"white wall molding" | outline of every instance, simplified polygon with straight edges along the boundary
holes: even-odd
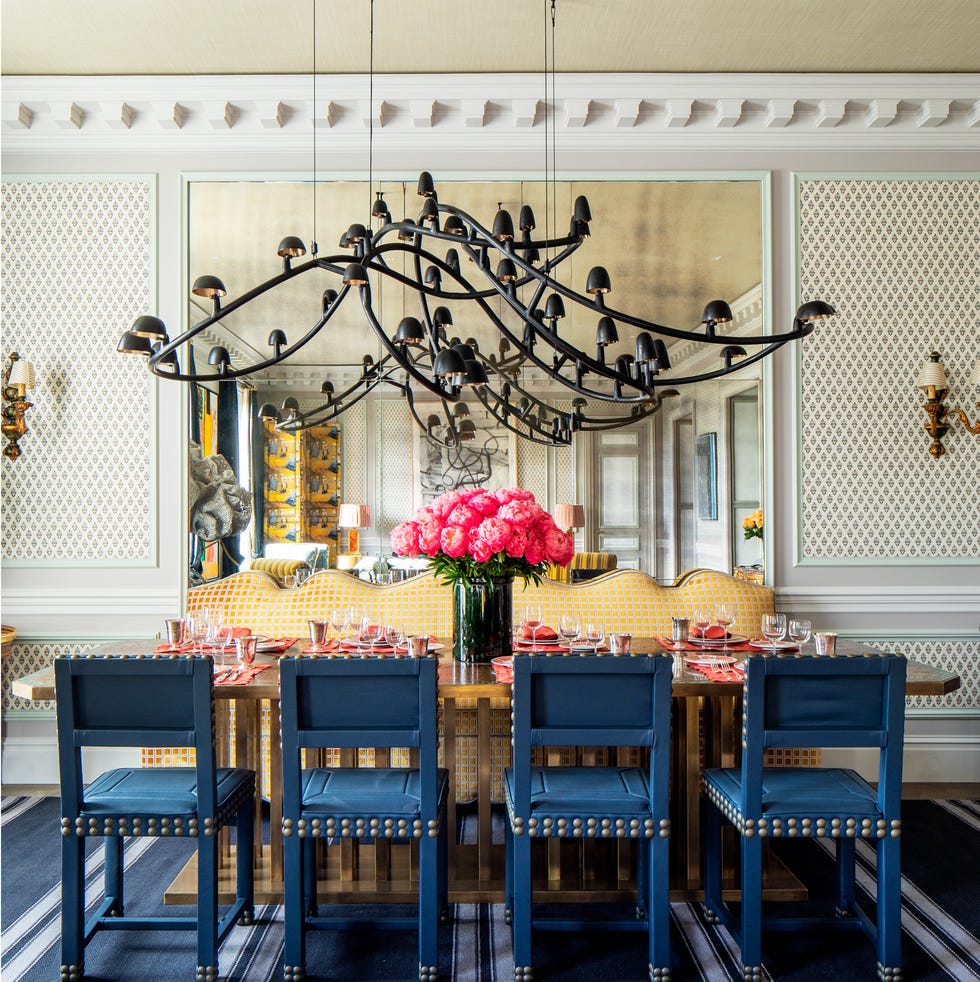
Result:
[[[562,150],[590,149],[628,140],[631,147],[787,148],[897,148],[966,149],[980,147],[980,75],[648,74],[559,74],[554,117]],[[15,150],[272,150],[305,150],[309,145],[313,86],[309,75],[239,76],[5,77],[2,115],[5,144]],[[537,73],[375,76],[375,127],[398,134],[398,149],[453,147],[463,133],[475,148],[510,151],[538,145],[545,118]],[[363,148],[369,112],[367,75],[318,76],[318,126],[329,130],[331,151]],[[383,138],[375,151],[385,153]]]
[[[867,616],[869,620],[876,614],[926,614],[933,616],[948,613],[980,614],[980,588],[947,586],[943,587],[909,584],[900,587],[856,588],[852,586],[833,587],[828,584],[814,587],[776,587],[778,609],[787,613],[807,612],[833,614],[856,613]]]

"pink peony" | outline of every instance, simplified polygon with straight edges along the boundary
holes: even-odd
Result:
[[[441,551],[452,558],[458,558],[466,554],[468,543],[468,534],[464,528],[453,525],[448,525],[442,529],[440,539]]]
[[[527,533],[521,528],[512,526],[512,530],[510,538],[505,546],[505,550],[508,556],[512,558],[520,558],[525,556],[525,552],[527,545]]]
[[[459,503],[452,510],[446,518],[446,522],[451,525],[458,526],[467,530],[475,527],[479,525],[482,519],[482,515],[467,504]]]
[[[468,502],[469,506],[486,517],[495,516],[500,506],[500,501],[492,494],[480,489]]]
[[[457,489],[446,493],[435,500],[429,507],[433,515],[441,521],[445,521],[450,513],[463,499],[462,495]]]
[[[548,560],[561,566],[565,566],[571,561],[575,550],[573,537],[555,527],[544,534],[545,553]]]
[[[390,535],[391,544],[395,552],[403,556],[417,557],[419,553],[419,528],[417,522],[409,521],[400,524],[393,528]]]
[[[527,543],[524,553],[524,557],[531,565],[536,565],[542,562],[546,559],[545,547],[543,541],[536,531],[532,530],[527,536]]]
[[[419,546],[420,550],[430,556],[434,556],[439,552],[441,541],[441,534],[442,528],[439,522],[431,520],[418,521],[419,533]]]
[[[482,563],[488,562],[493,557],[494,553],[485,540],[478,538],[474,538],[470,540],[468,548],[469,555],[475,560]]]
[[[513,500],[502,506],[498,512],[498,517],[506,520],[529,531],[533,522],[536,517],[528,503],[520,500]]]
[[[475,530],[476,537],[486,542],[492,553],[498,552],[505,549],[512,535],[513,526],[507,521],[496,516],[484,519]]]

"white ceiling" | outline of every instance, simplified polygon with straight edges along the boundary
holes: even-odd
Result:
[[[980,2],[973,0],[742,0],[737,3],[702,0],[557,0],[556,59],[558,72],[974,72],[980,69]],[[2,0],[2,72],[11,75],[293,74],[311,70],[312,0],[148,0]],[[515,72],[542,69],[546,0],[375,0],[375,70],[379,72]],[[369,0],[317,0],[317,71],[354,74],[369,69]]]

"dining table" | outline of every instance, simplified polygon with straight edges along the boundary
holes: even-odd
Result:
[[[453,830],[465,814],[466,833],[449,841],[449,889],[451,903],[501,902],[504,894],[504,848],[499,820],[495,829],[492,777],[506,761],[498,759],[509,742],[498,730],[511,696],[510,683],[497,678],[493,664],[454,661],[451,642],[440,642],[438,682],[441,752],[449,772],[447,828]],[[667,652],[674,656],[671,734],[671,899],[692,900],[700,894],[700,775],[703,767],[736,766],[739,758],[738,729],[743,685],[738,668],[746,646],[732,651],[735,671],[708,672],[692,663],[703,658],[692,643],[633,637],[634,654]],[[282,900],[281,764],[279,730],[278,655],[257,654],[256,673],[214,684],[218,766],[245,766],[257,771],[256,796],[267,801],[269,835],[255,837],[256,903],[276,903]],[[629,841],[588,841],[556,838],[544,840],[535,874],[535,889],[543,900],[624,900],[635,894],[635,853]],[[347,839],[319,847],[319,894],[325,902],[412,902],[417,895],[417,861],[414,851],[386,841],[378,844]],[[543,764],[637,764],[641,748],[543,748]],[[960,687],[957,674],[909,659],[906,695],[940,697]],[[771,856],[764,889],[770,899],[804,899],[806,889]],[[49,667],[13,681],[13,694],[31,701],[55,698],[54,670]],[[167,903],[193,903],[196,899],[196,856],[192,858],[164,894]],[[111,641],[91,649],[92,654],[150,656],[160,645],[156,638]],[[456,802],[457,764],[476,770],[476,797],[472,806]],[[233,896],[233,846],[225,841],[219,890],[224,898]],[[875,649],[841,639],[836,647],[838,656],[881,654]],[[475,708],[475,728],[460,729],[461,709]],[[356,766],[361,759],[355,750],[340,751],[340,765]],[[370,764],[384,766],[391,758],[379,749]],[[737,897],[733,875],[726,877],[726,897]],[[285,652],[298,655],[308,644],[299,640]],[[459,753],[462,741],[469,742],[466,754]],[[260,833],[263,808],[256,809]],[[812,640],[802,650],[812,654]]]

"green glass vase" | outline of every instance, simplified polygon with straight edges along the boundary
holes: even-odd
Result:
[[[455,659],[462,662],[479,663],[490,662],[493,658],[512,654],[512,577],[456,580],[453,586],[453,654]]]

